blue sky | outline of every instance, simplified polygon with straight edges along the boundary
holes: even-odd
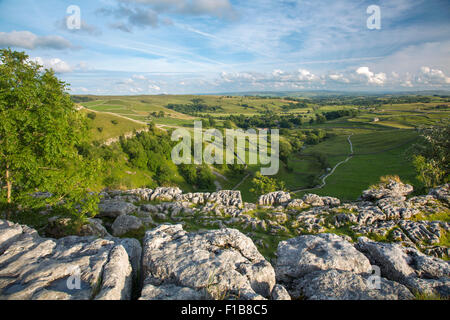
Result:
[[[30,0],[0,0],[0,47],[8,47],[27,52],[31,58],[56,71],[59,77],[71,84],[72,93],[107,94],[154,94],[213,93],[246,91],[357,90],[372,91],[413,90],[450,90],[450,0],[372,0],[368,1],[348,0],[298,0],[259,0],[249,1],[227,0],[102,0],[98,1]],[[81,30],[68,30],[66,22],[69,5],[77,5],[81,11]],[[370,15],[365,10],[371,5],[378,5],[381,11],[381,29],[369,30],[366,22]]]

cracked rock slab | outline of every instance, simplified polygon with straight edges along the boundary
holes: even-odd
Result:
[[[427,256],[416,249],[411,247],[404,247],[399,244],[374,242],[362,236],[358,241],[357,247],[369,258],[372,263],[380,267],[382,276],[386,278],[403,284],[408,287],[413,291],[430,294],[438,294],[444,297],[450,296],[450,262],[438,258]]]
[[[379,278],[379,282],[375,285],[367,275],[364,276],[347,271],[335,270],[328,270],[326,271],[317,271],[307,275],[295,283],[296,291],[301,293],[302,296],[310,300],[410,300],[415,298],[406,286],[383,278]]]
[[[129,298],[131,293],[131,268],[129,256],[120,239],[97,239],[93,237],[78,237],[74,236],[62,238],[57,240],[42,238],[33,229],[6,221],[0,219],[0,300],[61,300],[83,300],[99,298],[116,300]]]
[[[275,269],[277,278],[281,283],[285,284],[289,287],[294,280],[302,277],[309,273],[316,271],[334,269],[342,270],[357,273],[368,273],[372,271],[371,265],[368,259],[349,242],[336,234],[328,234],[310,235],[305,235],[290,239],[279,243],[276,254],[277,260]]]
[[[193,297],[211,299],[236,298],[245,300],[268,298],[275,284],[275,273],[272,267],[258,251],[251,239],[234,229],[226,229],[189,233],[183,230],[182,225],[161,225],[155,229],[147,232],[144,240],[143,263],[143,276],[146,285],[142,299],[164,297],[168,299],[178,299],[186,293]]]

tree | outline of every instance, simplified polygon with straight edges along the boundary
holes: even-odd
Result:
[[[226,129],[232,129],[233,125],[232,127],[232,122],[229,120],[225,120],[223,124],[223,127]]]
[[[202,165],[198,167],[197,176],[197,186],[201,189],[209,189],[213,187],[214,185],[215,177],[212,171],[208,165],[202,164],[204,165]]]
[[[23,208],[44,203],[64,209],[83,221],[87,214],[96,212],[97,197],[88,195],[87,187],[94,182],[95,174],[100,165],[100,160],[88,161],[79,153],[77,147],[86,142],[88,138],[87,118],[75,108],[70,96],[66,92],[67,85],[58,79],[52,70],[42,70],[42,66],[30,61],[25,53],[2,49],[0,54],[0,180],[5,186],[6,192],[1,193],[0,204],[6,202],[9,209],[7,214],[9,218],[11,207],[19,205]],[[43,198],[32,197],[31,194],[36,191],[50,192],[51,196]]]
[[[413,147],[413,163],[418,174],[418,179],[423,183],[425,187],[434,187],[438,185],[449,181],[450,163],[449,165],[450,142],[450,125],[441,125],[425,128],[421,128],[419,132],[422,138],[420,143],[415,144]]]
[[[252,181],[252,187],[249,192],[251,192],[258,196],[272,192],[279,191],[283,191],[285,190],[285,186],[284,182],[280,181],[277,180],[273,178],[269,178],[268,176],[264,176],[259,172],[258,171],[255,175],[254,179]]]
[[[288,163],[288,159],[292,152],[293,151],[292,146],[288,141],[284,140],[280,140],[279,147],[279,152],[280,160],[284,162],[286,164]]]

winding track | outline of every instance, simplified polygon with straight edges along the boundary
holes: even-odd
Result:
[[[354,134],[352,133],[353,134],[349,135],[347,139],[349,143],[350,147],[350,153],[348,157],[344,160],[336,164],[329,173],[322,178],[322,184],[318,186],[311,188],[296,190],[290,192],[293,193],[299,193],[299,192],[312,190],[319,189],[323,188],[326,184],[326,179],[333,174],[338,167],[344,163],[348,162],[353,156],[354,152],[353,150],[353,146],[350,138]]]

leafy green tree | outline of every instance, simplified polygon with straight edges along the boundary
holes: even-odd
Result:
[[[292,154],[293,150],[292,146],[288,141],[284,140],[280,140],[279,147],[279,152],[280,160],[287,164],[289,156]]]
[[[197,186],[201,189],[209,189],[214,186],[214,183],[215,177],[211,170],[209,166],[204,164],[198,167],[197,176]]]
[[[67,85],[58,79],[52,70],[43,70],[37,63],[31,62],[26,54],[3,48],[0,52],[0,182],[5,189],[0,196],[0,202],[8,207],[8,219],[13,207],[30,208],[34,206],[41,206],[44,202],[71,214],[80,222],[84,222],[87,214],[96,214],[98,198],[87,193],[88,188],[94,181],[96,171],[100,165],[100,161],[87,161],[78,151],[78,146],[86,142],[88,138],[87,117],[76,110],[70,96],[66,93]],[[30,195],[35,191],[49,192],[52,196],[39,198]]]
[[[282,191],[286,190],[284,182],[276,180],[276,179],[268,177],[269,176],[264,176],[259,172],[258,171],[252,181],[252,187],[249,192],[251,192],[258,196],[272,192],[278,191]]]
[[[418,179],[423,183],[425,187],[434,187],[438,185],[449,181],[450,163],[449,159],[450,147],[450,125],[446,124],[419,129],[422,138],[420,143],[415,144],[413,147],[413,163],[418,174]]]
[[[181,174],[185,179],[187,183],[192,184],[190,185],[195,185],[197,181],[197,170],[195,165],[191,164],[181,164],[178,166]]]

